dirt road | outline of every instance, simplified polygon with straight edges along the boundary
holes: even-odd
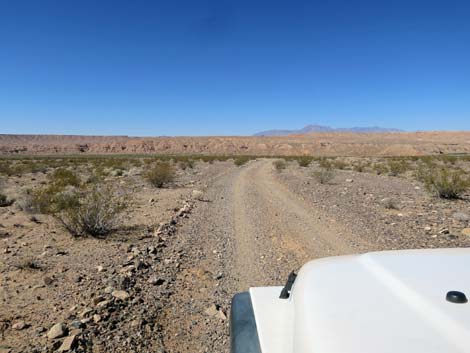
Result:
[[[230,299],[235,292],[247,290],[251,286],[282,284],[291,270],[296,270],[307,261],[315,258],[360,252],[367,248],[367,244],[358,243],[346,228],[291,192],[275,178],[271,160],[259,160],[251,162],[235,171],[221,176],[207,188],[205,196],[207,202],[200,203],[192,217],[178,233],[176,242],[179,249],[185,254],[176,286],[181,287],[171,299],[172,304],[167,306],[163,325],[166,339],[165,345],[170,352],[219,352],[228,351],[228,335],[226,314],[229,309]]]

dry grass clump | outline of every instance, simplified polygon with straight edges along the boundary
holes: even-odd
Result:
[[[313,160],[313,157],[307,156],[302,156],[297,159],[297,161],[299,166],[302,167],[308,167]]]
[[[146,180],[150,182],[154,187],[161,188],[170,183],[174,180],[175,176],[175,172],[173,166],[168,162],[157,162],[145,175]]]
[[[5,195],[1,193],[0,194],[0,207],[6,207],[12,205],[14,202],[14,200],[8,199],[9,198]]]
[[[273,161],[273,165],[276,170],[279,171],[286,169],[287,165],[285,160],[281,159],[280,159]]]
[[[334,179],[335,175],[334,171],[330,168],[320,168],[320,169],[314,172],[313,175],[317,181],[321,184],[329,184]]]
[[[126,205],[122,197],[118,196],[111,187],[96,187],[88,191],[78,194],[77,203],[65,209],[56,215],[64,227],[75,237],[87,235],[98,237],[103,237],[113,231],[120,224],[120,216]]]

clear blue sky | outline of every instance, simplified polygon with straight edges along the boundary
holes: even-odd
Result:
[[[169,1],[39,0],[0,0],[0,133],[124,134],[129,135],[222,135],[249,134],[270,128],[299,128],[310,123],[342,127],[374,125],[410,129],[470,129],[470,1],[356,0],[332,1],[231,1],[217,0]]]

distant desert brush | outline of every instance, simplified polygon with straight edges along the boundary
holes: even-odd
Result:
[[[297,161],[300,167],[308,167],[312,161],[313,159],[312,157],[308,156],[302,156],[298,158]]]
[[[318,182],[322,184],[327,184],[331,182],[334,178],[335,175],[333,170],[330,168],[320,168],[320,169],[314,172],[313,175]]]
[[[154,186],[158,188],[161,188],[166,185],[170,183],[174,180],[175,176],[175,172],[173,166],[168,162],[158,162],[145,174],[145,178]]]
[[[273,165],[277,171],[280,171],[286,169],[286,161],[282,159],[278,159],[273,162]]]
[[[446,168],[439,169],[430,169],[426,171],[420,170],[419,172],[419,176],[424,183],[427,190],[438,197],[448,199],[456,199],[461,197],[463,193],[469,189],[470,185],[470,181],[463,171],[459,170],[453,170]]]

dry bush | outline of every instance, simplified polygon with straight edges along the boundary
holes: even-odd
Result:
[[[308,167],[312,161],[313,159],[312,157],[308,156],[302,156],[297,159],[298,165],[301,167]]]
[[[193,169],[195,165],[195,161],[193,159],[185,158],[180,160],[179,159],[178,165],[181,170],[185,170],[189,168],[189,169]]]
[[[341,170],[345,169],[348,165],[349,164],[341,160],[334,160],[331,164],[332,168]]]
[[[447,168],[442,168],[440,169],[430,169],[426,171],[420,170],[420,177],[424,184],[426,189],[431,193],[441,198],[448,199],[456,199],[461,197],[461,195],[469,189],[470,183],[469,179],[465,177],[465,173],[460,170],[451,170]]]
[[[398,210],[400,208],[397,201],[393,199],[389,198],[386,198],[382,200],[382,203],[385,208],[388,209]]]
[[[158,162],[145,174],[145,178],[154,186],[158,188],[161,188],[174,180],[175,176],[174,168],[172,166],[169,162]]]
[[[324,169],[331,170],[333,168],[331,160],[325,157],[321,157],[318,162],[319,162],[319,166]]]
[[[7,196],[1,193],[0,194],[0,207],[5,207],[9,206],[13,204],[14,200],[9,200]]]
[[[324,184],[328,184],[333,180],[335,175],[333,170],[328,168],[320,168],[319,170],[314,172],[313,174],[315,178],[319,183]]]
[[[388,163],[389,174],[392,176],[397,176],[406,172],[410,167],[407,161],[405,160],[389,160]]]
[[[66,208],[61,212],[57,213],[57,217],[66,229],[75,237],[87,235],[98,237],[103,237],[113,231],[119,224],[121,219],[120,216],[126,205],[122,197],[118,196],[110,187],[95,187],[93,189],[80,194],[78,198],[78,202],[70,207]]]
[[[234,159],[234,164],[237,166],[241,166],[247,163],[251,158],[248,156],[239,156]]]
[[[77,175],[73,172],[69,170],[62,168],[57,168],[53,173],[51,177],[51,181],[55,186],[59,188],[63,188],[67,186],[73,186],[78,187],[80,184],[80,180]]]
[[[280,171],[286,169],[287,163],[286,165],[286,161],[282,159],[279,159],[273,162],[273,164],[274,168],[278,171]]]

